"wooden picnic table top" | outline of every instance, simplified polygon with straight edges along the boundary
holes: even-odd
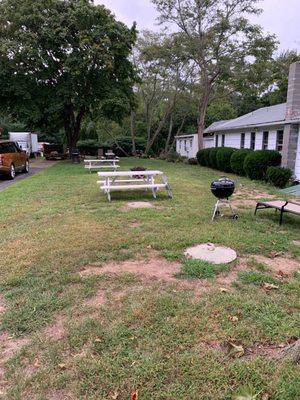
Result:
[[[109,163],[114,162],[119,162],[119,159],[93,159],[89,160],[84,160],[85,163],[102,162],[100,163],[111,162]]]
[[[106,172],[98,172],[98,174],[99,176],[104,178],[115,177],[121,177],[144,176],[148,176],[163,175],[163,172],[158,170],[148,170],[144,171],[126,171]]]

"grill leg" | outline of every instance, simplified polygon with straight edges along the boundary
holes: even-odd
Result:
[[[218,210],[219,204],[219,199],[215,205],[214,211],[213,214],[212,220],[213,222],[215,218]]]

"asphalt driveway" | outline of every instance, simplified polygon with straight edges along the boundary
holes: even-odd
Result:
[[[28,174],[20,173],[17,174],[15,179],[13,180],[8,180],[4,175],[0,175],[0,191],[1,191],[14,184],[21,180],[25,179],[47,168],[48,168],[57,163],[57,161],[49,161],[41,159],[33,160],[35,159],[31,160],[30,161],[30,171]]]

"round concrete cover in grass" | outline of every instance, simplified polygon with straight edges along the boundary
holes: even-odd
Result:
[[[127,207],[130,208],[136,209],[147,208],[151,208],[154,206],[149,202],[143,201],[139,201],[137,202],[131,202],[127,203]]]
[[[185,252],[185,257],[189,258],[206,261],[215,264],[225,264],[233,262],[237,257],[236,252],[232,249],[226,247],[216,246],[213,244],[209,243],[207,244],[201,244],[194,247],[188,248]]]

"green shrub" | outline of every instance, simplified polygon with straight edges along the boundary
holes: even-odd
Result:
[[[232,171],[236,174],[242,176],[243,176],[246,174],[244,168],[244,163],[245,159],[250,152],[252,152],[252,150],[248,149],[241,149],[237,151],[232,153],[230,161]]]
[[[209,165],[211,168],[218,169],[217,162],[217,154],[220,149],[221,148],[212,148],[209,154]]]
[[[287,168],[277,167],[268,167],[266,177],[267,182],[268,182],[272,184],[277,187],[282,188],[286,187],[289,181],[292,177],[292,172],[291,170]]]
[[[97,156],[98,154],[98,150],[100,146],[98,142],[98,140],[91,139],[87,139],[85,140],[81,140],[77,142],[77,147],[80,153],[83,155]]]
[[[207,149],[203,149],[198,151],[197,156],[197,158],[199,165],[204,166],[209,166],[209,157],[210,151],[213,149],[209,148]]]
[[[173,151],[171,152],[167,155],[166,160],[169,162],[177,162],[179,161],[181,157],[176,151]]]
[[[226,172],[232,172],[230,160],[233,153],[236,152],[236,149],[227,147],[223,147],[219,149],[216,156],[217,166],[219,170]]]
[[[271,166],[279,166],[281,163],[281,155],[279,152],[271,150],[260,150],[254,151],[249,153],[246,157],[244,163],[244,169],[248,177],[253,180],[255,179],[259,180],[263,180],[266,178],[267,168]]]

